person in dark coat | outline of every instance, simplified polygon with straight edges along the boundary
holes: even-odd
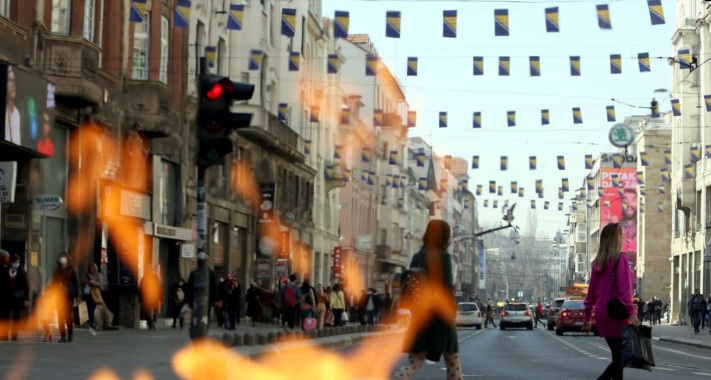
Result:
[[[453,289],[452,259],[451,254],[446,251],[451,242],[451,226],[443,220],[431,220],[428,224],[422,240],[424,245],[412,258],[410,268],[425,268],[427,276],[426,288],[421,298],[424,302],[416,307],[411,307],[412,319],[405,340],[404,351],[409,353],[408,364],[399,368],[395,374],[394,379],[411,379],[423,365],[426,359],[439,361],[440,355],[444,355],[448,379],[462,379],[462,371],[459,356],[458,337],[455,323],[456,305]]]
[[[10,255],[7,251],[0,249],[0,341],[4,341],[8,340],[9,323],[11,308],[10,283],[8,274]]]
[[[20,256],[13,254],[10,261],[10,265],[8,269],[8,277],[10,285],[10,289],[11,301],[10,306],[12,323],[11,330],[11,339],[17,342],[19,329],[20,320],[22,313],[29,305],[29,287],[27,275],[24,269],[20,264]]]
[[[156,329],[156,322],[160,312],[160,308],[163,298],[163,287],[160,279],[151,266],[149,266],[141,279],[139,286],[139,291],[141,304],[147,323],[149,330]]]
[[[60,335],[59,343],[65,343],[72,342],[73,338],[73,305],[78,302],[79,291],[78,279],[76,269],[71,263],[71,257],[65,252],[61,252],[58,258],[58,266],[54,274],[51,287],[54,287],[56,298],[54,301],[56,305]]]
[[[255,325],[257,320],[260,320],[261,316],[260,294],[261,292],[260,288],[256,286],[256,282],[252,282],[249,289],[247,291],[246,298],[247,306],[246,315],[251,318],[253,328]]]
[[[183,319],[181,314],[185,300],[185,282],[182,277],[178,282],[173,284],[171,287],[169,302],[169,306],[170,312],[172,319],[172,327],[173,329],[177,328],[178,321],[181,329],[183,329],[184,325]]]
[[[223,315],[222,319],[225,329],[230,330],[235,330],[236,309],[239,298],[234,280],[231,274],[227,274],[226,279],[222,282],[218,288],[218,297],[221,304],[221,311]]]
[[[212,306],[216,303],[218,298],[217,289],[217,283],[216,276],[214,270],[208,269],[209,276],[208,278],[209,284],[208,293],[207,316],[209,321],[211,316],[211,312]],[[194,305],[194,277],[196,272],[195,268],[190,274],[187,282],[185,288],[182,289],[185,293],[185,301],[188,305],[191,310],[193,309]],[[191,324],[192,327],[192,321]]]

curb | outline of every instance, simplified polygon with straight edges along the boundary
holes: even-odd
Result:
[[[664,336],[654,339],[656,340],[663,341],[673,343],[696,347],[698,348],[711,349],[711,344],[692,339],[675,338],[673,337]]]

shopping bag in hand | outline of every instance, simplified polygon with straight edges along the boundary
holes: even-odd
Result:
[[[655,366],[652,347],[652,327],[641,325],[639,326],[628,326],[622,327],[622,341],[623,345],[622,354],[622,358],[623,366],[626,367],[647,370],[651,372],[651,367]]]

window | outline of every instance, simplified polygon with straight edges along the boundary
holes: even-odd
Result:
[[[98,37],[96,42],[99,47],[102,47],[103,41],[104,14],[104,0],[100,0],[99,20],[98,33]],[[98,65],[100,69],[102,66],[102,48],[99,51]]]
[[[218,52],[217,63],[217,71],[218,75],[227,76],[227,58],[226,43],[223,38],[219,38],[218,46],[217,48]]]
[[[133,68],[132,79],[147,80],[149,69],[148,65],[149,59],[150,13],[146,13],[143,17],[143,21],[140,23],[135,23],[134,36],[133,59]]]
[[[301,32],[301,47],[300,52],[301,50],[301,55],[303,56],[305,55],[305,51],[306,31],[306,27],[302,27]],[[300,25],[305,26],[306,24],[306,18],[304,17],[302,17],[302,24]]]
[[[271,46],[275,46],[275,27],[280,20],[276,17],[275,8],[273,4],[270,4],[269,11],[269,41]]]
[[[159,81],[167,84],[168,80],[167,70],[168,68],[169,46],[169,25],[168,20],[165,16],[161,16],[161,53],[159,75]]]
[[[8,18],[10,14],[10,4],[11,0],[0,0],[0,17],[3,17]]]
[[[85,0],[84,5],[84,17],[83,38],[89,41],[94,42],[95,30],[95,0]]]
[[[51,31],[52,33],[69,35],[70,17],[71,13],[70,4],[70,0],[52,0],[51,27]]]

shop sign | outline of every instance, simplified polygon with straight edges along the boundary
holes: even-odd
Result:
[[[34,197],[34,202],[40,210],[47,211],[55,210],[63,204],[63,200],[57,195],[46,194],[42,194]]]
[[[288,260],[284,259],[278,259],[276,263],[276,271],[278,279],[283,279],[288,278]]]
[[[17,161],[8,161],[6,162],[0,162],[0,203],[10,203],[14,202],[17,173]]]
[[[151,220],[150,209],[150,197],[147,195],[123,189],[122,188],[121,192],[120,215],[147,220]]]
[[[157,237],[174,239],[179,240],[187,241],[192,240],[192,230],[190,229],[154,223],[153,226],[153,235]]]
[[[342,248],[340,247],[336,247],[334,248],[333,259],[333,276],[336,280],[337,279],[341,278],[342,274],[341,262],[342,258]]]
[[[258,259],[257,262],[257,277],[260,278],[267,278],[269,277],[269,273],[270,261],[269,259]]]
[[[195,256],[195,244],[191,243],[186,243],[181,245],[181,257],[184,258],[194,258]]]

